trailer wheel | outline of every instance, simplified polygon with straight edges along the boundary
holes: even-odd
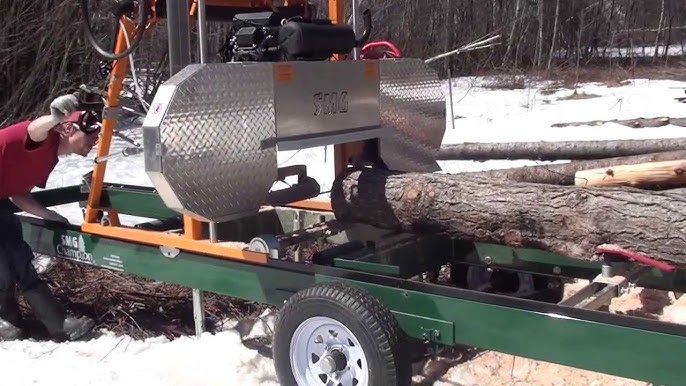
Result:
[[[287,301],[276,320],[273,350],[276,373],[280,384],[286,386],[382,386],[407,385],[411,383],[411,371],[408,350],[401,347],[406,341],[403,333],[393,315],[380,301],[358,288],[340,283],[325,283],[299,291]]]

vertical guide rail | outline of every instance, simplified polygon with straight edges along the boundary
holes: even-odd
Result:
[[[355,36],[359,36],[359,29],[357,20],[358,12],[358,0],[352,0],[351,3],[351,11],[352,17],[353,31],[355,32]],[[355,60],[359,60],[360,58],[360,48],[356,47],[353,50],[353,59]]]
[[[202,64],[206,63],[207,53],[207,38],[206,13],[205,0],[197,0],[197,6],[198,28],[199,50],[200,63]]]
[[[206,43],[207,45],[206,7],[205,0],[197,0],[197,14],[199,49],[200,64],[206,63],[207,50]],[[195,288],[192,290],[193,296],[193,303],[195,327],[196,331],[196,336],[200,337],[205,330],[204,293],[200,290]],[[209,236],[212,243],[217,242],[217,224],[214,222],[209,222]]]
[[[167,0],[167,25],[170,71],[170,75],[173,75],[191,63],[190,50],[189,6],[188,0]],[[194,218],[184,215],[184,236],[196,241],[202,238],[202,223]],[[198,16],[201,12],[204,20],[205,10],[205,2],[200,3],[194,0],[193,2],[194,10]],[[204,32],[205,26],[203,25],[199,31]],[[200,43],[203,44],[202,38]],[[204,45],[200,48],[204,49]]]
[[[107,94],[107,105],[103,113],[101,135],[97,149],[96,158],[103,157],[109,155],[114,128],[116,126],[118,115],[115,111],[119,106],[119,101],[123,81],[126,75],[128,60],[128,56],[115,60],[110,76]],[[93,223],[98,222],[98,215],[103,186],[105,172],[107,162],[95,164],[91,178],[89,194],[86,206],[84,223]],[[127,48],[126,36],[134,30],[132,22],[123,18],[121,26],[118,30],[115,47],[115,53],[124,52]]]
[[[191,63],[190,47],[189,8],[189,0],[167,0],[167,23],[170,75],[171,77]],[[205,315],[203,301],[203,291],[192,287],[193,310],[196,334],[198,338],[205,332]],[[197,0],[193,6],[197,6],[199,41],[201,64],[205,61],[206,48],[205,43],[205,0]],[[196,240],[202,238],[202,223],[184,214],[184,237]]]
[[[345,170],[348,159],[358,157],[363,151],[363,142],[348,142],[334,145],[334,172],[336,176]],[[333,24],[346,24],[345,0],[328,0],[328,15]],[[346,57],[339,55],[335,55],[336,60],[346,60]]]
[[[189,13],[188,0],[167,0],[167,25],[170,73],[171,77],[190,63],[190,50]]]

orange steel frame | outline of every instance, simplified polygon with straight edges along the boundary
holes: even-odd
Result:
[[[213,242],[202,238],[202,223],[184,214],[184,234],[180,235],[121,226],[116,208],[105,208],[100,205],[104,183],[104,178],[107,162],[95,164],[90,183],[90,190],[86,205],[85,218],[81,228],[86,233],[140,243],[171,247],[186,251],[207,254],[221,258],[241,260],[265,265],[268,259],[267,254],[248,251],[238,247],[231,243]],[[109,108],[115,108],[119,106],[122,83],[127,74],[128,56],[114,61],[109,81],[106,101]],[[102,122],[101,136],[97,149],[97,157],[109,155],[116,119],[105,115]],[[345,166],[346,160],[358,154],[361,148],[357,143],[335,145],[335,173],[338,174]],[[132,21],[126,18],[121,19],[123,27],[119,29],[115,46],[115,54],[127,50],[126,33],[130,41],[133,41],[136,27]],[[206,5],[263,7],[273,5],[273,0],[207,0]],[[332,211],[330,201],[307,200],[292,203],[289,207],[328,212]],[[329,18],[335,23],[345,23],[345,0],[329,0]],[[98,219],[101,212],[108,212],[109,225],[101,224]],[[300,5],[306,1],[300,0],[286,0],[284,5]],[[151,27],[157,20],[157,16],[153,14],[147,24]],[[196,2],[193,0],[190,11],[191,16],[195,13]],[[154,9],[155,0],[151,0],[151,8]]]

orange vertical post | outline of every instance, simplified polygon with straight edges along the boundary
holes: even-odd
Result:
[[[185,215],[183,216],[184,222],[184,234],[186,238],[193,240],[200,240],[202,236],[202,222],[199,221],[189,216]]]
[[[345,0],[329,0],[329,9],[328,11],[329,15],[329,19],[335,24],[345,23]]]
[[[98,207],[100,204],[107,161],[95,165],[92,176],[89,195],[86,206],[85,223],[92,223],[97,222]],[[122,87],[122,83],[127,73],[128,57],[124,57],[115,61],[110,76],[107,94],[107,104],[108,108],[115,108],[119,106],[119,98]],[[108,117],[105,112],[102,122],[101,135],[97,150],[97,157],[101,157],[109,154],[114,128],[117,122],[117,117]],[[124,52],[127,48],[126,39],[124,34],[128,34],[133,30],[131,21],[123,20],[122,27],[118,31],[115,48],[115,53]],[[133,40],[132,35],[129,40]]]

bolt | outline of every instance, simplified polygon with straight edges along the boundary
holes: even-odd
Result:
[[[553,273],[558,275],[561,274],[562,270],[561,267],[557,266],[556,265],[553,269]]]
[[[439,340],[440,336],[440,332],[437,330],[433,330],[431,336],[432,334],[432,339],[435,340]]]
[[[483,257],[485,258],[483,259],[485,263],[490,265],[492,262],[492,258],[489,256],[485,256],[487,257]]]

